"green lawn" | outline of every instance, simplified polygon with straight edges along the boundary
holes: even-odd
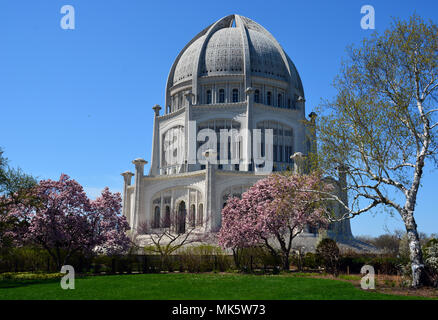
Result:
[[[0,299],[142,299],[165,299],[170,300],[191,299],[309,299],[413,299],[414,297],[388,295],[365,291],[354,287],[351,283],[335,280],[292,276],[274,275],[209,274],[139,274],[135,275],[113,275],[78,278],[75,284],[76,290],[62,290],[59,281],[49,280],[38,282],[22,282],[0,281]]]

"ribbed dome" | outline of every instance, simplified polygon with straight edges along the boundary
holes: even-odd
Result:
[[[198,53],[204,41],[205,37],[206,36],[202,36],[193,43],[190,47],[186,49],[176,65],[174,74],[173,79],[173,84],[176,84],[177,82],[191,78],[193,72],[194,64],[196,57],[195,57]]]
[[[170,72],[167,84],[167,89],[187,80],[192,80],[194,85],[199,77],[242,74],[249,77],[254,76],[288,82],[290,86],[296,89],[298,95],[304,96],[301,80],[295,67],[290,59],[276,40],[268,31],[255,22],[245,17],[237,15],[231,15],[217,21],[199,33],[181,52],[175,61]]]
[[[219,30],[212,35],[201,54],[199,75],[203,76],[207,75],[230,74],[242,74],[244,69],[243,46],[240,31],[236,28],[225,28]],[[255,75],[287,81],[288,72],[280,53],[271,40],[264,35],[256,31],[249,30],[249,34],[251,65],[251,73]],[[193,71],[194,57],[199,50],[206,36],[202,36],[193,43],[183,54],[175,69],[173,80],[174,84],[192,77]]]

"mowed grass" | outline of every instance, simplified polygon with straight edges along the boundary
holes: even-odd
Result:
[[[176,300],[241,299],[269,300],[284,299],[341,299],[354,300],[411,299],[422,299],[417,297],[396,296],[361,290],[350,283],[344,281],[283,275],[252,275],[230,274],[138,274],[134,275],[112,275],[77,278],[74,290],[62,290],[59,281],[50,280],[37,283],[15,282],[0,281],[0,299],[18,299],[61,300],[75,299],[79,300],[124,299]]]

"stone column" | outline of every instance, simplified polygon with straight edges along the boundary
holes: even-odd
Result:
[[[210,149],[204,152],[204,156],[207,160],[206,173],[206,181],[205,210],[205,218],[207,222],[206,225],[206,230],[210,232],[214,232],[219,230],[220,222],[218,219],[217,214],[215,196],[216,198],[215,187],[215,165],[211,164],[211,160],[216,158],[217,154],[214,150]]]
[[[347,183],[347,179],[348,167],[344,165],[340,165],[337,167],[338,175],[338,180],[340,192],[339,196],[343,203],[348,207],[348,198]],[[351,238],[352,236],[350,221],[349,219],[343,221],[338,223],[340,230],[337,230],[341,237],[346,238]],[[346,214],[346,209],[340,206],[340,215]]]
[[[162,222],[165,221],[165,207],[163,193],[160,193],[160,217],[159,226],[162,227],[163,227]]]
[[[144,159],[138,158],[132,161],[135,166],[135,175],[134,200],[134,215],[132,223],[132,230],[136,230],[142,214],[145,214],[144,210],[142,210],[143,206],[143,185],[144,169],[144,165],[148,163]],[[149,224],[151,218],[146,216],[145,222]]]
[[[190,218],[191,212],[191,205],[190,192],[190,188],[187,188],[187,192],[186,211],[186,231],[191,228]]]
[[[132,224],[131,226],[132,218],[130,215],[131,211],[130,208],[132,204],[130,204],[130,200],[128,197],[128,188],[131,184],[133,173],[129,171],[127,171],[120,174],[123,176],[124,180],[123,200],[123,204],[122,213],[126,218],[132,230]]]
[[[173,189],[171,189],[171,200],[170,204],[171,222],[170,229],[171,231],[176,232],[176,225],[177,227],[176,218],[176,212],[178,208],[176,207],[175,198],[175,190]]]
[[[185,138],[184,145],[184,151],[185,155],[183,160],[184,162],[184,171],[187,172],[192,171],[192,169],[196,164],[196,148],[197,144],[196,139],[196,125],[194,129],[191,125],[192,111],[192,107],[194,95],[190,90],[189,92],[185,93],[186,102],[185,117],[184,140]]]
[[[153,136],[152,147],[151,153],[152,153],[150,170],[150,174],[153,175],[157,175],[159,174],[160,162],[160,146],[159,127],[159,123],[157,118],[160,116],[161,105],[156,105],[152,108],[154,111]]]
[[[252,152],[251,153],[252,147],[252,133],[253,125],[252,127],[253,117],[253,97],[254,89],[251,87],[249,87],[245,90],[246,96],[247,109],[246,114],[246,130],[247,135],[244,140],[243,151],[246,157],[246,162],[243,163],[243,171],[254,170],[253,165]]]
[[[317,151],[316,134],[316,122],[317,114],[313,112],[312,112],[308,115],[310,119],[310,125],[308,130],[311,132],[309,132],[309,136],[311,139],[311,149],[306,151],[310,154],[311,153],[316,155]]]

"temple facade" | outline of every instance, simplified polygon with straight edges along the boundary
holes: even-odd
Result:
[[[202,232],[218,232],[221,226],[221,210],[230,196],[239,196],[258,180],[273,172],[287,170],[299,170],[300,161],[316,146],[307,124],[312,125],[314,114],[305,115],[305,97],[302,83],[295,65],[274,37],[262,26],[248,18],[233,14],[218,20],[198,33],[179,53],[170,70],[166,85],[164,108],[157,104],[153,108],[154,119],[152,152],[149,173],[144,172],[146,161],[140,158],[133,161],[135,172],[124,172],[124,196],[123,211],[133,231],[143,233],[170,227],[176,232],[184,233],[190,228]],[[343,237],[351,237],[349,221],[330,225],[329,233]],[[308,229],[301,237],[317,237],[317,230]],[[342,180],[330,178],[341,191]]]

